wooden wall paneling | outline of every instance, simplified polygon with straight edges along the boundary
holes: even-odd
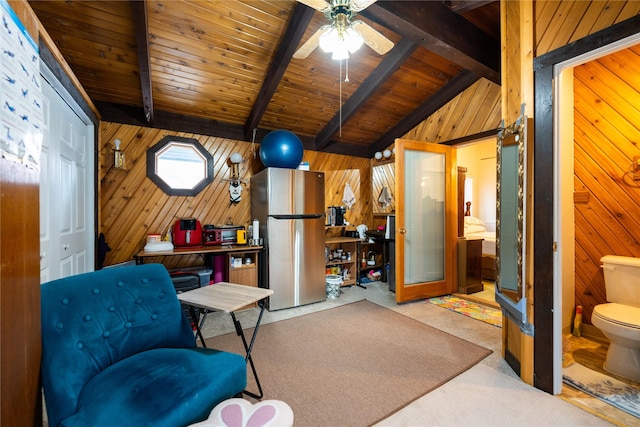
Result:
[[[602,12],[599,16],[595,26],[592,31],[595,32],[609,27],[628,18],[630,16],[621,16],[621,13],[628,1],[608,1],[606,7],[603,7]],[[633,2],[634,0],[630,0]]]
[[[535,28],[535,48],[536,56],[540,56],[553,50],[564,46],[572,42],[623,21],[640,13],[640,3],[634,0],[624,1],[607,1],[553,0],[549,1],[543,0],[536,0],[534,4],[536,21]]]
[[[481,79],[426,119],[402,137],[407,139],[437,143],[447,141],[461,136],[472,135],[486,130],[495,129],[499,126],[502,115],[501,110],[501,95],[499,86],[485,79]],[[453,117],[462,118],[463,122],[452,119]],[[471,121],[467,121],[466,117],[473,117]]]
[[[454,117],[459,117],[459,110],[463,110],[466,104],[461,100],[462,94],[452,100],[449,104],[447,109],[443,111],[443,113],[440,117],[438,123],[439,127],[437,137],[439,141],[445,141],[445,135],[450,136],[455,128],[456,124]]]
[[[602,181],[606,182],[609,178],[601,173],[596,173],[594,177],[589,171],[593,170],[593,163],[582,164],[577,162],[589,156],[576,146],[576,173],[584,184],[590,191],[593,196],[586,207],[577,206],[578,210],[589,209],[585,214],[588,218],[591,224],[597,224],[600,235],[605,238],[609,245],[602,245],[602,250],[593,259],[594,264],[599,264],[600,257],[608,253],[604,252],[609,248],[611,254],[631,256],[636,252],[640,251],[640,246],[637,234],[638,223],[633,214],[636,208],[630,211],[625,208],[623,202],[628,206],[631,202],[626,195],[616,197],[609,193],[616,187],[614,186],[601,185]],[[591,243],[577,240],[576,244]],[[618,197],[623,201],[618,203]]]
[[[640,69],[640,58],[633,49],[627,49],[574,68],[574,121],[575,131],[574,160],[575,188],[586,189],[590,195],[588,202],[583,204],[575,204],[576,266],[576,304],[583,305],[584,323],[590,323],[593,306],[606,302],[604,279],[600,267],[600,257],[609,254],[640,257],[640,222],[633,213],[640,211],[640,183],[631,180],[627,171],[633,157],[640,153],[636,143],[640,137],[640,116],[635,107],[640,101],[640,92],[634,70]]]
[[[604,289],[604,281],[602,273],[602,269],[592,263],[590,255],[587,251],[588,248],[581,246],[576,248],[575,255],[576,253],[576,270],[580,270],[581,274],[576,276],[575,283],[575,304],[583,306],[583,321],[587,324],[592,324],[591,317],[594,306],[601,303],[598,301],[606,300]]]
[[[637,77],[640,73],[640,45],[635,45],[613,55],[608,55],[599,59],[597,62],[607,69],[608,72],[615,74],[624,85],[628,87],[626,90],[633,92],[640,92],[640,81]]]
[[[395,166],[394,162],[390,162],[381,164],[376,164],[374,160],[372,171],[372,206],[373,214],[382,214],[395,212]],[[383,208],[378,201],[378,199],[384,187],[386,187],[392,199],[391,203],[388,207]]]
[[[569,20],[564,24],[568,26],[573,30],[570,32],[563,32],[558,35],[563,38],[559,39],[557,37],[555,45],[563,46],[568,44],[575,40],[582,38],[579,30],[583,23],[588,21],[588,13],[591,7],[590,2],[582,1],[583,2],[578,1],[573,3],[572,7],[568,15]],[[587,26],[592,26],[592,22],[591,24]]]
[[[576,26],[571,37],[568,41],[568,43],[582,38],[589,34],[591,34],[601,12],[604,2],[578,2],[576,7],[581,7],[580,19]]]
[[[617,22],[620,22],[636,15],[640,14],[640,3],[636,1],[627,1],[622,9],[618,18]]]
[[[101,198],[101,227],[112,250],[107,254],[106,265],[127,261],[144,246],[147,234],[163,232],[180,217],[194,216],[204,224],[224,224],[228,219],[235,225],[247,225],[250,220],[249,179],[255,173],[264,168],[259,157],[259,145],[241,141],[113,123],[103,123],[100,148]],[[146,150],[166,135],[196,138],[214,156],[214,181],[195,197],[182,197],[168,196],[146,177]],[[349,221],[357,224],[371,222],[371,207],[369,198],[361,195],[371,193],[371,183],[370,160],[347,156],[305,151],[303,161],[309,161],[312,170],[333,171],[339,178],[338,183],[343,184],[348,180],[358,200],[354,208],[346,214]],[[229,206],[228,182],[223,181],[230,176],[229,156],[237,150],[245,160],[241,167],[241,178],[247,180],[240,203]],[[126,155],[127,171],[110,170],[113,141],[116,137],[120,138]],[[162,262],[171,269],[191,264],[202,264],[203,259],[193,256],[167,258],[151,258],[147,262]],[[339,199],[335,203],[341,205],[343,187],[334,191]]]
[[[554,18],[550,21],[545,33],[545,36],[537,47],[537,51],[547,52],[561,46],[564,46],[570,38],[579,21],[581,16],[574,7],[577,2],[571,1],[560,1],[554,13]]]
[[[490,89],[488,85],[474,84],[467,90],[462,93],[459,98],[459,106],[454,110],[447,127],[448,131],[448,139],[453,139],[466,136],[475,133],[472,129],[471,125],[477,117],[486,115],[486,110],[484,107],[484,103]]]
[[[536,37],[536,56],[541,55],[540,50],[538,47],[547,32],[547,28],[553,21],[555,15],[555,11],[561,2],[557,0],[553,1],[545,0],[538,0],[534,2],[534,12],[535,20],[534,25]]]
[[[470,134],[477,133],[474,129],[490,129],[484,125],[487,125],[487,117],[491,116],[493,111],[491,107],[496,107],[500,105],[500,90],[499,86],[485,80],[479,82],[473,86],[475,93],[474,97],[470,99],[464,117],[467,119],[463,121],[463,125],[458,125],[459,133],[460,136],[466,136]],[[495,120],[494,123],[499,125],[499,120]]]
[[[501,28],[503,29],[502,76],[502,117],[504,120],[504,125],[507,126],[515,122],[521,114],[521,104],[526,101],[523,98],[523,89],[522,84],[523,74],[522,51],[525,47],[521,45],[521,29],[520,25],[505,25],[505,22],[510,23],[516,23],[522,20],[520,2],[505,2]]]

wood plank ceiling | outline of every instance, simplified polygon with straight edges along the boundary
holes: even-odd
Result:
[[[29,3],[106,121],[169,129],[247,141],[259,141],[272,129],[289,129],[299,136],[308,150],[368,157],[390,145],[460,93],[482,78],[499,85],[500,76],[499,1],[378,1],[360,12],[357,16],[393,42],[395,47],[382,57],[364,45],[347,61],[336,61],[318,48],[305,59],[293,59],[293,53],[328,20],[322,13],[293,0],[89,1],[43,0]],[[494,132],[496,129],[471,129],[471,133]]]

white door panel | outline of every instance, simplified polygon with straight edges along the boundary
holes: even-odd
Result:
[[[40,252],[41,274],[41,284],[43,278],[48,278],[49,276],[48,270],[50,267],[48,251],[51,243],[51,224],[49,215],[41,214],[40,217]],[[51,181],[47,179],[40,181],[40,206],[49,206],[51,198]],[[41,153],[41,168],[40,172],[42,177],[49,177],[49,166],[48,147],[43,147]]]
[[[93,270],[95,239],[93,234],[94,202],[94,186],[86,183],[92,183],[94,170],[93,160],[88,158],[87,153],[93,153],[93,126],[88,119],[79,117],[67,101],[71,99],[63,89],[55,90],[49,82],[58,87],[53,79],[43,70],[43,91],[45,110],[45,132],[43,146],[40,205],[41,217],[41,280],[47,281]]]

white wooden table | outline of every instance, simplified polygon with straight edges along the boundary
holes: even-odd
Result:
[[[266,305],[264,300],[275,292],[271,289],[259,288],[225,282],[219,282],[214,284],[178,294],[178,299],[191,307],[191,314],[203,347],[207,347],[201,332],[201,325],[193,307],[197,307],[207,310],[228,312],[231,316],[237,334],[241,337],[246,353],[245,361],[249,362],[258,388],[258,395],[246,390],[242,392],[259,400],[264,396],[251,355],[252,350]],[[250,341],[248,344],[241,325],[234,312],[256,301],[261,309]]]

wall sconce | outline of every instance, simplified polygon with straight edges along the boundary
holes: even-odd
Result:
[[[239,165],[243,160],[242,156],[241,154],[236,152],[236,153],[231,154],[230,159],[230,160],[232,164],[232,172],[231,179],[236,181],[239,177]]]
[[[112,167],[116,170],[125,170],[126,166],[125,159],[125,152],[120,149],[121,141],[120,139],[115,139],[114,142],[115,147],[114,152],[114,167]]]
[[[236,152],[236,153],[231,154],[229,160],[231,164],[231,177],[224,180],[230,183],[229,189],[230,197],[230,203],[233,204],[237,203],[241,201],[242,184],[245,184],[245,181],[239,178],[240,174],[240,164],[244,161],[241,154]]]
[[[630,166],[629,169],[632,175],[632,179],[635,181],[639,181],[640,179],[640,156],[637,155],[633,157],[633,161]]]
[[[376,160],[380,160],[384,157],[385,160],[390,158],[392,154],[393,154],[391,150],[390,150],[387,149],[382,152],[376,152],[374,156],[374,157]]]

